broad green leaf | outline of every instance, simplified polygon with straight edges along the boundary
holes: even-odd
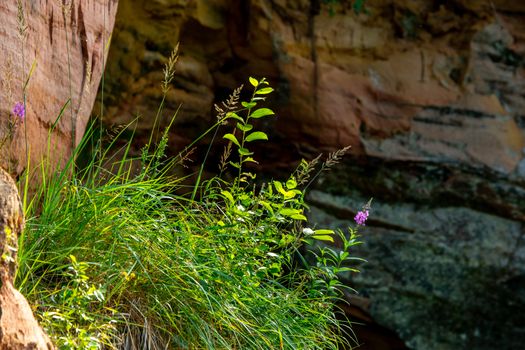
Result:
[[[255,78],[251,77],[249,77],[249,81],[251,84],[252,85],[255,87],[256,87],[260,84],[259,83]]]
[[[307,221],[307,220],[306,216],[305,216],[301,214],[295,214],[290,216],[290,218],[297,220]]]
[[[266,133],[260,131],[256,131],[248,135],[245,140],[246,142],[250,142],[258,140],[268,140],[268,137]]]
[[[226,115],[226,117],[236,119],[242,122],[244,122],[244,121],[240,116],[233,112],[228,112]]]
[[[278,181],[274,181],[273,183],[277,191],[283,195],[285,199],[290,199],[296,196],[295,190],[287,191],[283,188],[282,184]]]
[[[240,169],[240,167],[239,163],[230,161],[229,164],[238,169]]]
[[[333,234],[334,232],[333,230],[327,229],[317,229],[319,230],[315,230],[315,234],[318,235],[326,235]]]
[[[291,199],[295,197],[296,195],[296,193],[292,191],[285,191],[285,193],[283,195],[285,199]]]
[[[246,148],[241,147],[241,148],[238,149],[238,153],[242,156],[248,156],[253,155],[253,152],[251,152]]]
[[[223,138],[229,140],[239,147],[241,147],[240,144],[237,139],[233,134],[229,133],[228,133],[224,135]]]
[[[241,104],[243,107],[248,108],[254,108],[252,107],[256,106],[256,103],[254,102],[246,102],[242,101]]]
[[[287,189],[291,190],[296,188],[297,187],[297,183],[293,177],[289,179],[286,183],[286,185]]]
[[[232,194],[228,191],[223,190],[222,192],[221,190],[221,194],[229,200],[231,204],[235,204],[233,203],[235,202]]]
[[[281,183],[282,182],[277,181],[273,181],[273,184],[276,189],[279,193],[284,194],[286,192],[283,187]]]
[[[252,162],[258,164],[258,163],[255,159],[251,157],[246,157],[248,158],[243,159],[243,162]]]
[[[248,117],[252,118],[256,118],[254,119],[260,118],[271,115],[272,115],[276,114],[270,109],[266,108],[261,108],[256,110]]]
[[[253,125],[249,124],[244,124],[246,125],[239,123],[237,123],[237,128],[242,131],[244,132],[248,132],[249,131],[252,129],[253,129]]]
[[[298,209],[290,208],[284,208],[280,210],[279,209],[279,213],[284,216],[290,216],[300,214],[302,214],[302,210]]]
[[[255,94],[268,94],[274,91],[274,89],[270,87],[267,87],[260,89],[255,92]]]
[[[260,206],[261,205],[273,215],[274,212],[271,206],[268,202],[264,201],[259,201]]]
[[[311,237],[317,240],[324,241],[334,242],[334,240],[332,236],[326,235],[313,235]]]

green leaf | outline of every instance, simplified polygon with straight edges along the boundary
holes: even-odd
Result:
[[[334,233],[334,231],[329,229],[317,229],[319,230],[315,230],[315,234],[318,235],[329,235]]]
[[[252,107],[256,106],[256,103],[254,102],[246,102],[242,101],[241,104],[243,107],[248,108],[254,108]]]
[[[298,220],[307,221],[307,220],[306,216],[305,216],[301,214],[294,214],[296,215],[292,215],[289,217],[295,220]]]
[[[286,183],[286,185],[287,189],[291,190],[296,188],[297,187],[297,183],[293,177],[289,179]]]
[[[249,77],[249,81],[251,84],[252,85],[255,87],[256,87],[260,84],[259,83],[255,78],[251,77]]]
[[[326,235],[313,235],[311,237],[317,240],[324,241],[334,242],[334,240],[332,236]]]
[[[228,191],[223,190],[222,192],[221,190],[221,194],[229,200],[231,204],[234,204],[235,202],[232,194]]]
[[[243,163],[246,162],[252,162],[258,164],[258,163],[255,159],[251,157],[246,157],[248,158],[243,159]]]
[[[242,122],[244,122],[244,120],[240,116],[233,112],[228,112],[226,115],[227,118],[231,118],[236,119]]]
[[[279,246],[283,247],[287,245],[288,245],[294,241],[294,236],[289,234],[284,234],[280,240],[279,242]]]
[[[240,144],[237,139],[233,134],[229,133],[228,133],[224,135],[223,138],[229,140],[239,147],[241,147]]]
[[[256,131],[248,135],[245,140],[246,142],[250,142],[258,140],[268,140],[268,137],[266,133],[260,131]]]
[[[283,195],[285,199],[290,199],[296,196],[296,190],[286,191],[283,187],[280,181],[274,181],[273,183],[277,191]]]
[[[268,94],[274,91],[274,89],[270,87],[266,87],[256,91],[255,94]]]
[[[334,268],[334,273],[347,272],[353,272],[357,270],[352,268],[346,267],[340,267],[338,268]]]
[[[279,210],[279,213],[284,216],[290,216],[302,214],[302,210],[298,209],[288,208],[281,208],[283,209]]]
[[[256,119],[275,114],[271,109],[265,108],[261,108],[256,110],[248,117],[253,118],[255,118]]]
[[[240,163],[230,161],[229,164],[233,166],[235,168],[239,169],[241,168],[239,164]]]
[[[295,197],[296,195],[296,193],[292,191],[286,191],[283,195],[285,200],[290,199],[291,199]]]
[[[284,194],[286,192],[283,187],[281,183],[278,181],[273,181],[273,184],[276,189],[279,193]]]
[[[261,205],[273,215],[274,213],[274,212],[271,206],[268,202],[264,201],[259,201],[260,206]]]
[[[237,123],[237,128],[242,131],[245,132],[247,132],[251,130],[252,128],[253,130],[253,125],[249,124],[245,124]]]
[[[241,147],[238,149],[238,153],[242,156],[248,156],[253,155],[253,152],[251,152],[246,148]]]

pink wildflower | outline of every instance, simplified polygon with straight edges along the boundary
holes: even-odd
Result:
[[[369,213],[369,211],[367,210],[361,210],[363,211],[359,211],[354,218],[355,222],[359,225],[365,226],[365,223],[368,217]]]
[[[21,122],[23,122],[25,117],[25,111],[24,104],[21,102],[17,102],[13,108],[12,112],[15,116],[19,118]]]

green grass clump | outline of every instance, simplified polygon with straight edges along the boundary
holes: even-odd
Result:
[[[268,139],[264,132],[255,130],[255,120],[274,115],[269,108],[256,108],[272,90],[266,81],[249,78],[253,88],[252,98],[239,104],[240,89],[221,107],[217,108],[219,116],[217,123],[204,134],[215,132],[225,125],[231,125],[231,131],[223,136],[228,143],[221,164],[221,174],[209,180],[202,179],[203,163],[195,184],[186,196],[180,194],[183,187],[180,179],[170,175],[187,152],[167,160],[165,156],[168,128],[156,146],[145,146],[140,157],[129,157],[130,140],[122,151],[123,158],[115,162],[107,153],[97,152],[84,170],[76,171],[72,159],[65,170],[50,175],[42,171],[43,186],[27,207],[27,226],[20,244],[17,285],[30,301],[42,323],[61,349],[90,349],[113,348],[144,349],[335,349],[348,342],[347,333],[337,318],[335,303],[341,295],[337,273],[350,271],[348,249],[357,242],[353,229],[350,238],[339,232],[342,248],[341,252],[326,248],[317,253],[314,265],[309,264],[301,253],[303,246],[319,241],[333,241],[334,231],[309,228],[305,214],[304,193],[300,188],[306,184],[316,163],[303,162],[295,173],[283,182],[273,181],[260,186],[254,186],[255,174],[245,170],[247,163],[256,162],[249,147],[254,142]],[[228,168],[234,171],[231,181],[223,180]],[[89,134],[76,152],[88,146]]]

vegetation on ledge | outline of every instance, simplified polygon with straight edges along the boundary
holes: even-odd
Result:
[[[98,146],[86,168],[77,171],[74,159],[89,146],[94,132],[91,128],[64,170],[50,174],[44,163],[39,171],[44,184],[26,206],[27,226],[20,242],[19,265],[16,282],[33,306],[42,324],[60,349],[98,349],[105,348],[148,349],[336,349],[351,339],[348,324],[340,322],[336,302],[340,300],[344,286],[339,282],[338,273],[353,271],[349,249],[358,242],[355,229],[349,229],[350,235],[309,226],[306,216],[303,190],[318,172],[330,168],[344,154],[344,150],[329,155],[326,161],[302,162],[295,173],[286,180],[255,185],[256,174],[249,171],[248,164],[257,162],[250,148],[252,143],[269,139],[265,133],[257,130],[258,119],[273,117],[272,109],[259,106],[273,90],[264,79],[250,78],[252,93],[248,100],[240,102],[241,89],[235,90],[228,100],[217,108],[218,120],[202,137],[213,134],[217,137],[221,129],[230,128],[223,138],[227,141],[218,176],[203,180],[204,159],[193,186],[185,195],[182,179],[173,176],[175,168],[187,158],[193,144],[171,159],[165,156],[169,125],[158,142],[149,141],[138,158],[130,155],[130,139],[120,153],[125,155],[117,161],[110,156],[115,140],[103,150]],[[166,66],[163,88],[166,95],[173,76],[175,53]],[[335,236],[340,242],[341,251],[329,248],[313,249],[313,243],[321,241],[334,241]],[[313,263],[304,257],[305,247],[312,249]],[[156,120],[163,113],[160,105]]]

